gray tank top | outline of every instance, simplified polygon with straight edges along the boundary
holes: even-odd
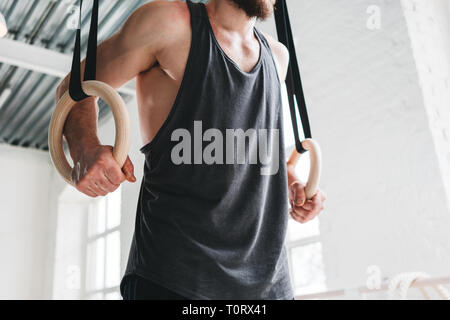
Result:
[[[284,242],[288,219],[287,179],[282,128],[282,105],[280,84],[275,63],[267,41],[261,33],[254,29],[261,46],[260,60],[251,72],[243,72],[221,49],[211,28],[205,6],[187,1],[191,15],[192,42],[184,77],[173,107],[167,119],[151,143],[142,148],[146,161],[137,211],[135,230],[126,275],[139,275],[189,299],[293,299]]]

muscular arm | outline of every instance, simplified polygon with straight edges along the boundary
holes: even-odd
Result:
[[[156,63],[158,51],[164,46],[164,33],[161,27],[160,20],[165,18],[164,13],[168,10],[162,4],[157,2],[143,6],[134,12],[118,32],[99,46],[97,56],[97,80],[104,82],[115,88],[119,88],[142,72],[146,71]],[[64,135],[68,143],[72,159],[76,165],[72,174],[73,179],[77,189],[86,194],[93,197],[104,195],[115,190],[126,179],[134,183],[133,166],[129,158],[122,171],[117,165],[112,157],[111,148],[101,146],[97,133],[97,121],[96,98],[88,98],[77,104],[69,115],[64,128]],[[56,97],[57,101],[69,88],[70,73],[57,88]],[[81,65],[82,73],[84,73],[85,60]]]

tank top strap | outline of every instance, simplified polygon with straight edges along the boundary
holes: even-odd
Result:
[[[193,0],[187,0],[187,5],[189,9],[191,16],[191,20],[197,21],[199,20],[201,21],[204,17],[205,19],[205,11],[204,4],[202,3],[196,3],[191,1]]]
[[[256,36],[259,38],[260,42],[262,45],[261,55],[262,55],[261,59],[266,59],[272,66],[276,72],[275,72],[278,77],[279,82],[280,82],[280,78],[278,73],[278,69],[275,57],[267,39],[262,32],[255,27],[254,29],[255,31]]]
[[[208,24],[208,17],[205,5],[201,2],[197,3],[191,1],[193,0],[186,0],[187,5],[189,9],[191,17],[192,41],[191,46],[196,56],[202,53],[202,52],[209,43],[210,37],[209,33]]]
[[[254,29],[257,36],[260,40],[264,46],[266,48],[270,50],[270,47],[266,38],[261,31],[257,30],[259,29],[255,27]]]

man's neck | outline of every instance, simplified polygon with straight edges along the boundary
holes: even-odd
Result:
[[[232,2],[228,0],[211,0],[206,6],[211,20],[212,20],[215,25],[230,32],[235,32],[240,34],[244,38],[253,36],[253,30],[256,22],[256,18],[249,18],[245,12]]]

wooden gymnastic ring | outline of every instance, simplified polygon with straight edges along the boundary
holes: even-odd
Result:
[[[305,190],[306,196],[308,200],[312,199],[317,193],[320,180],[322,163],[321,151],[320,147],[317,142],[311,139],[307,139],[302,142],[303,148],[309,151],[310,155],[310,168],[308,181],[306,185]],[[296,166],[301,156],[295,149],[294,150],[290,158],[289,157],[288,165]]]
[[[127,159],[130,145],[130,122],[128,113],[125,104],[123,100],[116,90],[105,83],[97,81],[87,81],[82,83],[83,91],[88,95],[102,98],[110,107],[114,117],[116,129],[115,144],[113,150],[113,155],[118,164],[123,167]],[[72,168],[66,158],[63,147],[63,131],[66,120],[71,110],[77,102],[71,99],[68,90],[60,99],[57,104],[53,115],[51,121],[49,129],[49,148],[51,157],[55,167],[64,180],[71,185],[74,185],[72,178]]]

